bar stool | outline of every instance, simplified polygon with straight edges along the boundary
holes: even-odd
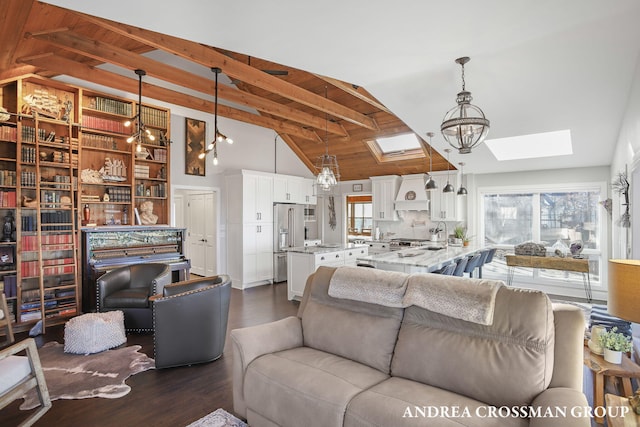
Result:
[[[473,277],[473,272],[479,264],[482,256],[484,256],[479,252],[468,258],[468,261],[466,266],[464,270],[464,273],[469,273],[469,278]]]
[[[484,261],[479,263],[478,268],[479,278],[482,278],[482,269],[483,265],[485,265],[491,263],[495,254],[497,249],[496,248],[492,248],[487,250],[486,251],[486,255]]]
[[[447,275],[452,275],[456,267],[456,263],[450,263],[438,269],[433,271],[432,273],[436,274]]]
[[[465,271],[466,266],[468,262],[468,258],[466,257],[462,257],[456,261],[456,267],[453,273],[453,277],[454,276],[462,277]]]

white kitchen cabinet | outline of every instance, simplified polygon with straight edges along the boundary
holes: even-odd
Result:
[[[432,221],[464,221],[462,203],[463,196],[458,196],[457,192],[460,186],[460,174],[455,170],[450,172],[432,172],[431,176],[437,184],[437,189],[428,192],[430,197],[430,216]],[[447,181],[454,187],[454,191],[449,193],[443,193],[443,189],[447,185]]]
[[[400,176],[394,175],[390,176],[371,177],[372,185],[372,197],[373,219],[377,221],[397,221],[398,219],[397,213],[394,206],[396,195],[400,185],[401,180]]]
[[[320,266],[339,267],[345,265],[356,266],[356,258],[368,255],[368,246],[357,247],[326,252],[299,252],[289,251],[287,254],[287,275],[288,299],[301,298],[304,292],[307,279]]]
[[[301,203],[312,205],[317,205],[316,183],[316,179],[303,178],[303,202]]]
[[[304,204],[306,203],[305,183],[303,178],[294,176],[275,174],[273,177],[273,202],[280,203],[293,203]]]
[[[241,289],[269,283],[273,280],[273,174],[249,171],[244,171],[226,176],[227,190],[227,248],[228,272],[232,279],[232,286]]]
[[[368,254],[374,255],[377,254],[389,252],[391,250],[388,242],[369,242]]]

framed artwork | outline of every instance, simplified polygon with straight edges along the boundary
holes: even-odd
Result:
[[[352,191],[356,192],[360,192],[363,191],[363,185],[361,184],[353,184],[352,189]]]
[[[199,155],[205,151],[206,126],[206,122],[190,118],[185,118],[185,127],[186,131],[185,140],[186,141],[185,146],[186,150],[185,155],[185,173],[189,175],[204,176],[206,175],[205,164],[206,166],[206,158],[200,160]]]

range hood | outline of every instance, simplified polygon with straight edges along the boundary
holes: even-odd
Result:
[[[402,181],[395,200],[395,210],[406,210],[429,211],[429,199],[427,195],[427,192],[424,187],[425,183],[425,179],[427,175],[422,173],[423,174],[402,175]]]

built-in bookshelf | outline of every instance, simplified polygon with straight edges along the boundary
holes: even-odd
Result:
[[[7,297],[11,317],[17,330],[27,329],[41,319],[45,325],[59,322],[80,313],[79,259],[78,234],[82,226],[134,225],[143,205],[148,213],[141,216],[160,225],[169,223],[168,191],[170,163],[169,155],[170,115],[169,110],[149,105],[142,105],[141,115],[146,126],[155,137],[155,141],[145,141],[143,154],[136,154],[136,145],[126,142],[133,129],[125,126],[125,121],[132,119],[138,107],[136,102],[30,75],[0,82],[0,106],[10,113],[8,118],[0,113],[0,218],[4,229],[0,237],[0,287]]]

